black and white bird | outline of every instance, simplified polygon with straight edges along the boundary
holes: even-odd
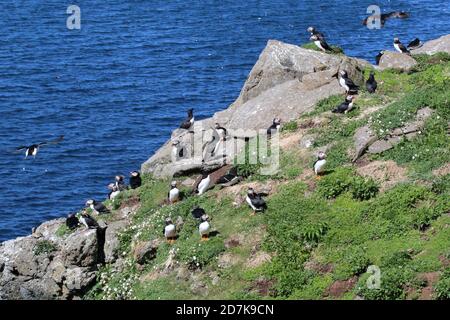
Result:
[[[205,214],[201,216],[200,220],[201,222],[199,226],[199,231],[201,238],[202,241],[206,241],[209,240],[209,235],[211,227],[209,220],[210,221],[209,215]]]
[[[171,244],[175,242],[177,234],[176,227],[171,218],[170,217],[165,219],[165,226],[163,232],[164,235],[167,241],[167,242]]]
[[[203,208],[196,206],[191,212],[192,217],[195,219],[201,219],[202,216],[206,214],[205,210]]]
[[[393,43],[394,47],[398,52],[410,55],[410,51],[400,42],[399,38],[394,38],[394,42]]]
[[[121,192],[118,188],[114,183],[110,183],[108,186],[108,188],[110,191],[108,195],[108,199],[111,200],[112,200],[117,197],[120,193]]]
[[[121,191],[126,190],[125,179],[126,178],[122,175],[119,175],[115,176],[115,181],[114,183],[118,191]]]
[[[176,181],[172,181],[171,184],[170,189],[168,193],[168,202],[170,203],[174,203],[180,200],[180,192],[178,188],[177,187],[177,183]]]
[[[238,176],[237,167],[232,167],[228,172],[217,180],[218,185],[219,184],[223,184],[228,183],[234,180],[239,177]]]
[[[183,158],[184,156],[184,149],[181,145],[180,141],[178,139],[174,139],[172,142],[172,150],[171,154],[172,158],[172,161],[175,162]]]
[[[99,226],[96,220],[93,218],[87,213],[86,212],[82,212],[80,216],[79,220],[85,227],[89,229],[92,228],[98,228]]]
[[[326,156],[325,152],[321,151],[318,154],[317,160],[316,161],[313,166],[315,174],[316,174],[318,178],[325,172],[326,160]]]
[[[320,39],[325,39],[325,38],[324,34],[315,29],[314,27],[310,26],[307,30],[310,34],[310,36],[316,36]]]
[[[423,45],[419,38],[416,38],[410,42],[407,47],[407,49],[412,50],[418,49],[419,48]]]
[[[377,65],[379,65],[382,55],[383,57],[384,51],[379,51],[379,52],[375,58],[376,64]]]
[[[79,224],[79,221],[75,213],[69,213],[66,219],[66,225],[68,229],[73,230],[77,228]]]
[[[371,72],[368,79],[365,84],[366,84],[366,88],[369,93],[375,93],[377,88],[377,80],[376,82],[375,77],[373,72]]]
[[[207,191],[210,187],[211,183],[211,178],[209,174],[203,172],[202,179],[198,185],[197,187],[197,191],[199,195],[201,195]]]
[[[267,129],[267,133],[268,139],[270,139],[272,135],[278,132],[281,126],[281,119],[277,117],[278,118],[274,118],[272,123],[271,126]]]
[[[357,94],[359,89],[359,86],[356,85],[348,76],[348,75],[347,71],[343,70],[342,69],[339,73],[340,77],[339,78],[339,84],[345,89],[347,94]]]
[[[86,202],[86,206],[90,208],[94,214],[95,213],[97,215],[110,213],[110,212],[106,206],[102,205],[104,204],[93,199],[91,199]]]
[[[227,134],[227,130],[218,123],[215,123],[215,129],[221,141],[225,141]]]
[[[256,193],[254,189],[252,188],[248,188],[246,199],[247,204],[252,208],[254,213],[264,211],[267,207],[267,205],[265,201],[260,193]]]
[[[332,51],[332,48],[329,46],[324,38],[320,38],[319,36],[315,35],[314,35],[310,37],[310,40],[314,42],[314,43],[321,51],[326,52]]]
[[[193,113],[194,109],[193,108],[189,108],[187,112],[187,118],[181,123],[180,128],[188,130],[189,129],[193,126],[194,122],[194,117]]]
[[[48,145],[57,144],[61,142],[64,138],[64,136],[63,135],[58,138],[54,140],[50,141],[45,141],[40,143],[34,144],[27,146],[20,146],[16,148],[16,151],[25,150],[25,159],[30,156],[32,156],[35,158],[41,147],[44,146]]]
[[[354,103],[353,104],[354,97],[351,95],[347,95],[345,101],[338,106],[336,108],[332,110],[332,113],[347,113],[353,109]]]
[[[129,185],[131,189],[135,189],[139,188],[142,184],[142,179],[139,172],[137,171],[132,171],[131,173],[130,171],[129,184]]]

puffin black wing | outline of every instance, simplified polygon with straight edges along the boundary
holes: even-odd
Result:
[[[106,206],[102,203],[101,202],[97,202],[94,206],[95,210],[99,212],[100,213],[109,213],[109,211]]]
[[[338,106],[333,110],[331,111],[334,113],[344,113],[348,108],[349,104],[348,102],[344,102]]]
[[[421,46],[421,42],[419,38],[416,38],[410,42],[407,47],[409,49],[416,49],[420,47]]]
[[[328,44],[323,38],[318,38],[320,39],[320,43],[323,48],[327,51],[332,51],[332,49]]]
[[[61,142],[64,138],[64,135],[61,135],[61,136],[54,140],[49,141],[45,141],[38,144],[40,146],[52,144],[57,144]]]
[[[203,209],[198,207],[198,208],[193,209],[191,213],[192,215],[195,219],[199,219],[205,214],[205,210]]]
[[[375,58],[376,64],[377,65],[379,65],[381,57],[383,56],[383,52],[379,52]]]

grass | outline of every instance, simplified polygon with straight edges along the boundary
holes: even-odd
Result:
[[[47,255],[57,250],[57,248],[55,244],[50,241],[46,240],[41,240],[37,242],[34,249],[34,254],[37,256],[43,254]]]
[[[419,65],[409,74],[392,71],[374,72],[380,86],[377,94],[371,95],[363,91],[358,97],[355,111],[347,115],[336,115],[328,112],[343,100],[342,96],[332,96],[318,103],[314,111],[284,125],[283,132],[297,132],[299,123],[307,123],[318,116],[326,120],[320,126],[301,129],[315,137],[313,148],[327,147],[327,174],[318,181],[302,177],[311,168],[314,157],[295,147],[281,151],[279,172],[272,176],[260,176],[261,163],[238,165],[238,171],[246,177],[244,183],[277,183],[277,191],[267,197],[268,211],[254,216],[242,200],[246,189],[228,194],[216,188],[201,196],[188,196],[181,202],[168,206],[162,204],[167,194],[169,181],[159,181],[145,175],[143,186],[131,196],[140,198],[141,206],[130,226],[120,235],[120,252],[126,268],[120,271],[109,265],[102,268],[96,285],[86,297],[96,299],[330,299],[337,297],[327,297],[328,290],[335,281],[357,280],[356,286],[341,295],[339,299],[354,299],[357,295],[370,300],[417,298],[424,284],[419,278],[419,273],[440,272],[441,278],[434,286],[434,299],[448,299],[450,275],[441,261],[443,257],[450,258],[449,174],[438,179],[431,172],[449,162],[448,115],[448,55],[430,57],[418,56]],[[378,183],[357,174],[349,156],[354,132],[361,126],[369,124],[383,137],[388,131],[402,125],[414,117],[417,111],[425,105],[434,110],[421,133],[410,141],[405,140],[389,151],[367,160],[392,160],[408,169],[409,180],[380,193]],[[155,258],[138,269],[131,253],[136,242],[162,240]],[[189,213],[197,205],[205,209],[211,219],[212,229],[218,232],[207,242],[201,242],[197,229],[198,224]],[[184,223],[175,244],[169,245],[163,240],[162,229],[165,217],[181,218]],[[381,286],[377,289],[367,288],[367,281],[371,275],[367,269],[373,265],[381,269]],[[171,252],[175,252],[175,267],[169,271],[164,269]],[[271,258],[255,264],[257,255],[263,252]],[[383,106],[372,114],[368,112],[369,108]],[[420,183],[425,178],[429,183]],[[229,246],[231,239],[236,243]]]

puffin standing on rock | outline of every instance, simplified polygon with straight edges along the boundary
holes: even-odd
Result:
[[[310,28],[309,26],[307,30],[310,34],[312,36],[310,37],[315,36],[319,39],[325,39],[325,38],[324,34],[323,34],[315,29],[314,27],[310,26]]]
[[[339,73],[340,77],[339,78],[339,84],[345,89],[347,94],[357,94],[359,89],[359,86],[356,85],[348,76],[348,75],[347,71],[343,70],[342,69]]]
[[[332,49],[327,43],[324,38],[320,38],[319,36],[315,35],[314,35],[310,37],[310,40],[314,42],[314,43],[321,51],[326,52],[333,51]]]
[[[346,114],[347,113],[353,109],[353,103],[354,97],[351,95],[347,95],[345,101],[334,109],[333,108],[332,113],[342,113]]]
[[[321,150],[318,154],[318,157],[316,161],[313,166],[315,174],[316,174],[318,180],[321,176],[323,174],[325,170],[326,160],[326,154],[322,151]]]
[[[379,51],[379,52],[375,58],[376,64],[378,66],[380,62],[381,58],[384,54],[384,51]]]
[[[262,194],[257,194],[253,188],[248,188],[246,199],[247,204],[253,209],[253,213],[264,211],[267,207],[266,203],[262,197]]]
[[[177,187],[177,182],[172,180],[170,190],[168,193],[168,202],[172,204],[178,202],[180,197],[180,192],[178,188]]]
[[[371,72],[367,81],[366,82],[366,88],[369,93],[375,93],[375,92],[377,88],[377,81],[375,79],[374,74],[375,73]]]
[[[82,224],[87,228],[89,229],[92,228],[98,228],[99,226],[96,220],[93,218],[87,213],[83,211],[79,219]]]
[[[194,117],[193,113],[194,109],[193,108],[189,108],[187,112],[187,118],[181,123],[180,128],[188,130],[189,129],[193,126],[194,122]]]
[[[400,42],[399,38],[394,38],[393,46],[398,52],[403,53],[409,55],[410,55],[410,51]]]
[[[97,215],[110,213],[110,211],[103,205],[104,204],[93,199],[91,199],[86,202],[86,206],[88,207]]]
[[[209,235],[211,226],[209,222],[210,219],[208,215],[206,214],[205,214],[201,216],[200,220],[201,222],[199,226],[199,232],[201,237],[201,241],[208,241],[209,239]]]
[[[274,118],[271,126],[267,129],[267,133],[268,139],[270,139],[273,133],[274,135],[280,129],[281,125],[281,119],[277,117],[278,118]]]
[[[71,230],[73,230],[77,228],[79,224],[79,221],[75,213],[69,213],[66,219],[66,226]]]
[[[176,227],[171,218],[169,217],[165,219],[165,226],[163,232],[164,235],[166,239],[169,244],[173,244],[175,242],[176,238]]]

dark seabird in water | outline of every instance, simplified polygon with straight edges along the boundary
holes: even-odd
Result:
[[[377,88],[377,81],[375,79],[374,74],[375,73],[371,72],[367,81],[366,82],[366,88],[369,93],[375,93],[375,92]]]
[[[28,146],[20,146],[16,148],[16,151],[24,150],[25,148],[25,158],[27,158],[29,156],[37,157],[36,156],[39,150],[42,146],[56,144],[60,143],[64,138],[64,136],[63,135],[58,138],[54,140],[50,141],[45,141],[37,144],[33,144]]]

